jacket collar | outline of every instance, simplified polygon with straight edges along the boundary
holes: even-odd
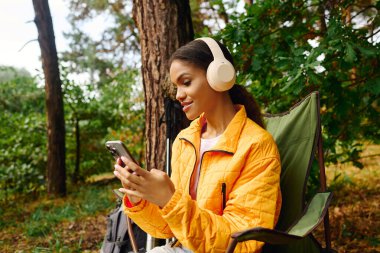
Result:
[[[235,153],[237,147],[241,132],[246,122],[247,118],[245,107],[242,105],[236,105],[235,108],[239,110],[237,112],[219,139],[213,150],[225,151],[231,153]],[[185,139],[190,142],[199,150],[201,132],[203,124],[206,119],[202,113],[201,116],[192,122],[189,127],[182,131],[179,135],[179,139]]]

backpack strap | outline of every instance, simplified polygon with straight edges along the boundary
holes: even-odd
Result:
[[[138,248],[134,233],[133,234],[132,221],[126,214],[125,215],[122,209],[122,205],[120,206],[119,215],[117,221],[118,221],[117,226],[113,226],[118,228],[117,229],[117,234],[121,235],[126,235],[128,232],[129,240],[130,240],[133,251],[133,252],[138,253]],[[113,192],[117,197],[122,202],[124,195],[123,193],[116,189],[113,189]],[[123,237],[125,238],[115,238],[115,240],[123,245],[127,242],[126,237],[126,236]],[[121,215],[125,216],[125,219],[121,219],[124,217],[120,216]]]

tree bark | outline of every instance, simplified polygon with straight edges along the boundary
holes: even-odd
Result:
[[[41,51],[42,65],[44,73],[45,79],[46,105],[47,123],[48,146],[47,169],[47,193],[57,196],[62,196],[66,195],[66,179],[65,156],[65,129],[63,103],[61,84],[56,47],[53,26],[49,6],[47,0],[33,0],[33,4],[35,13],[35,17],[34,21],[37,27],[38,33],[38,39]]]
[[[319,1],[318,10],[319,19],[320,23],[320,33],[323,37],[326,34],[327,28],[325,14],[325,10],[324,1]]]
[[[80,170],[80,148],[81,144],[80,139],[80,128],[79,121],[80,121],[77,115],[75,113],[74,119],[75,117],[75,131],[76,149],[75,167],[72,179],[72,181],[75,185],[76,184],[79,182]]]
[[[165,152],[166,142],[165,137],[166,130],[164,125],[160,123],[160,118],[164,112],[164,98],[169,96],[174,99],[175,91],[173,85],[170,83],[168,73],[168,65],[171,54],[179,47],[184,44],[193,39],[194,35],[191,19],[189,2],[181,0],[174,1],[160,0],[133,0],[133,17],[137,26],[139,31],[142,62],[142,72],[145,98],[145,117],[146,121],[145,134],[147,140],[145,157],[147,169],[165,170]],[[177,112],[177,117],[185,126],[187,122],[182,112]]]

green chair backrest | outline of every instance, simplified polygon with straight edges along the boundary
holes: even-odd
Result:
[[[307,180],[311,164],[313,160],[317,137],[317,132],[319,124],[319,96],[318,92],[313,92],[292,108],[286,113],[274,115],[265,115],[267,129],[272,135],[277,144],[280,153],[282,169],[281,176],[281,189],[283,201],[279,220],[276,229],[285,231],[300,217],[305,206],[305,193]]]

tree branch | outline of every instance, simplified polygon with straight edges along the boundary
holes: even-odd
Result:
[[[366,6],[363,10],[360,11],[350,18],[349,23],[351,23],[354,18],[355,18],[362,13],[369,9],[374,8],[375,8],[377,11],[376,6],[372,5],[368,5],[370,6]]]
[[[361,156],[360,159],[370,158],[373,157],[380,156],[380,152],[379,154],[373,154],[365,156]]]
[[[365,37],[365,39],[368,39],[372,37],[378,33],[380,32],[380,29],[370,35]]]
[[[341,83],[348,82],[353,82],[348,86],[346,87],[351,88],[355,86],[365,82],[370,78],[375,78],[379,76],[380,76],[380,74],[374,74],[374,75],[364,78],[357,80],[359,79],[350,79],[341,81]]]
[[[36,41],[38,41],[38,39],[32,39],[34,40],[30,40],[23,45],[18,51],[19,52],[28,44],[31,42]]]

